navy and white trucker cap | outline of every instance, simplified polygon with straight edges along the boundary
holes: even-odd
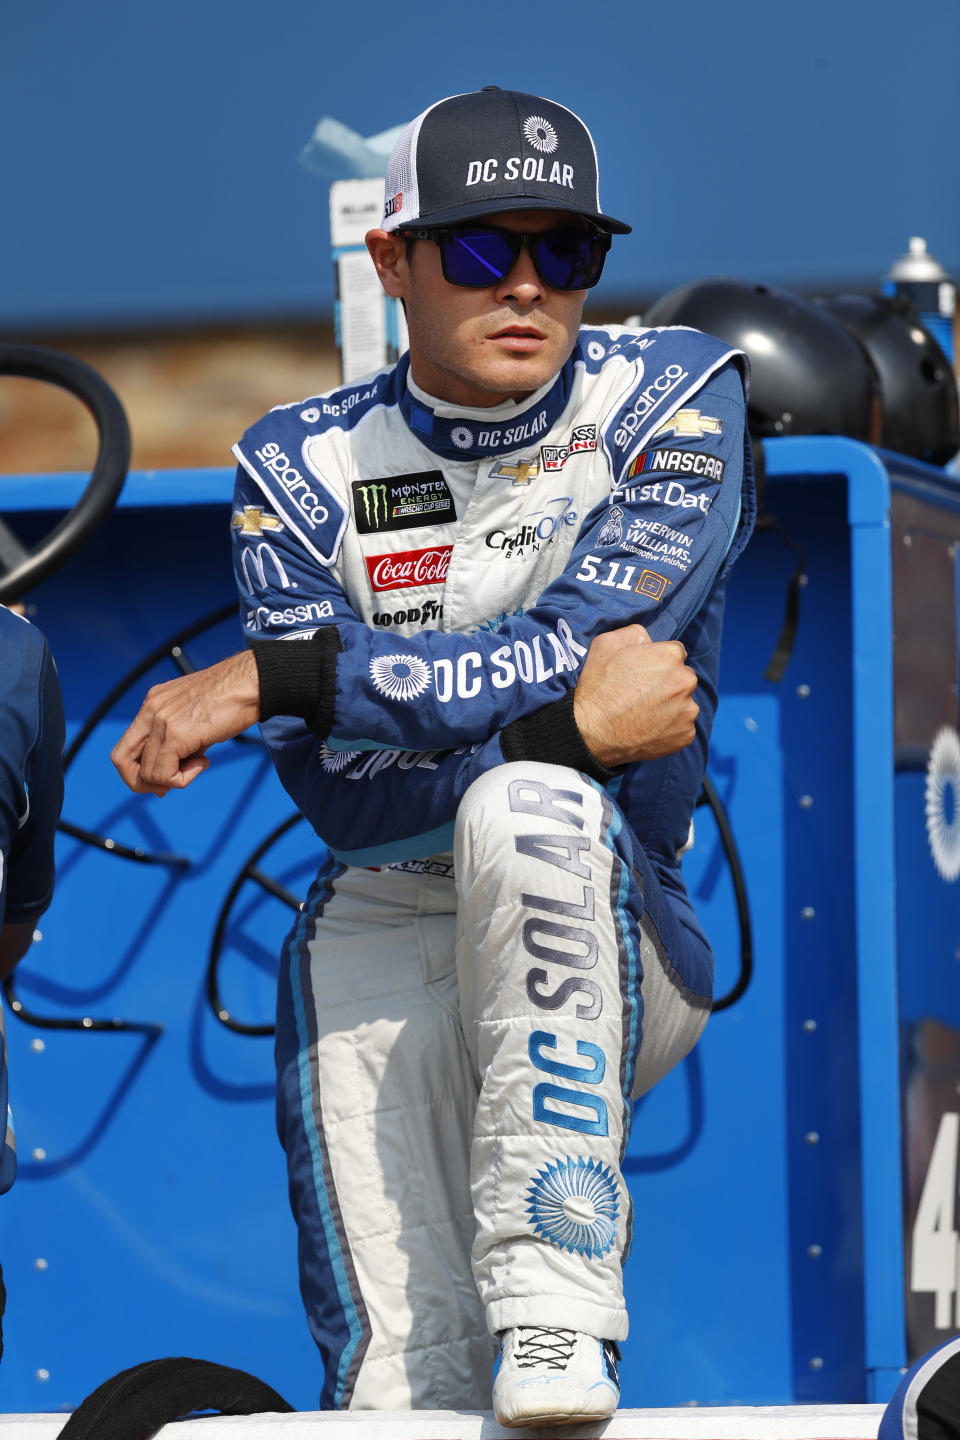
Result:
[[[879,1440],[960,1440],[960,1336],[956,1336],[922,1356],[905,1374],[883,1414],[879,1428]]]
[[[609,233],[630,233],[631,226],[605,215],[600,209],[596,152],[591,134],[582,120],[566,107],[544,98],[491,86],[480,91],[453,96],[436,102],[408,125],[393,148],[386,173],[383,229],[388,230],[440,227],[501,212],[532,209],[563,209],[591,219]]]

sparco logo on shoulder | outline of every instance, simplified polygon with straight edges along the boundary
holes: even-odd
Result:
[[[631,438],[636,435],[653,411],[688,378],[688,373],[678,364],[667,365],[664,371],[640,391],[629,410],[625,413],[615,434],[615,443],[619,446],[626,445]]]
[[[373,590],[379,592],[410,587],[443,584],[446,578],[453,546],[449,545],[364,557]]]

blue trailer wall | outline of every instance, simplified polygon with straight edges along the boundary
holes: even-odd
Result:
[[[939,473],[886,459],[848,440],[785,440],[768,445],[769,505],[806,560],[797,643],[782,682],[765,681],[797,555],[774,531],[759,533],[733,573],[710,773],[729,813],[746,878],[756,971],[743,999],[713,1017],[696,1052],[639,1106],[625,1167],[635,1204],[635,1242],[626,1274],[632,1333],[625,1349],[624,1404],[656,1405],[884,1399],[908,1355],[903,1264],[910,1262],[909,1205],[901,1174],[900,1030],[931,1020],[960,1032],[958,889],[935,871],[925,830],[923,770],[895,771],[891,492],[909,494],[952,518],[952,492]],[[320,1367],[301,1316],[283,1160],[273,1132],[272,1040],[226,1030],[207,1003],[207,962],[219,918],[224,927],[219,979],[222,1006],[244,1024],[270,1026],[278,948],[322,849],[304,821],[268,847],[224,907],[246,864],[292,809],[256,740],[219,747],[209,772],[187,791],[159,800],[129,795],[107,757],[149,684],[177,673],[167,658],[138,680],[99,723],[68,770],[64,818],[161,861],[144,864],[60,835],[58,894],[14,983],[20,1003],[43,1016],[120,1018],[137,1024],[120,1032],[42,1029],[8,1018],[11,1088],[21,1165],[18,1183],[0,1204],[0,1254],[9,1294],[0,1392],[7,1411],[71,1408],[110,1373],[161,1354],[192,1354],[253,1370],[303,1410],[316,1405]],[[170,635],[231,602],[228,550],[231,475],[220,471],[131,476],[117,512],[85,551],[31,597],[59,664],[71,737],[111,687]],[[728,992],[739,976],[740,940],[731,873],[712,814],[701,806],[685,874],[718,956],[717,994]],[[39,534],[78,490],[74,479],[0,480],[0,505],[22,537]],[[190,664],[204,664],[237,648],[239,625],[228,617],[181,646]],[[924,962],[926,916],[930,915],[938,960]],[[914,1214],[933,1140],[919,1154]],[[934,1323],[934,1296],[919,1295],[922,1324]],[[897,947],[910,965],[898,996]]]

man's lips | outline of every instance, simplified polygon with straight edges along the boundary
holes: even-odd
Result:
[[[487,338],[508,349],[518,352],[531,351],[536,349],[546,338],[543,333],[533,327],[513,326],[507,326]]]

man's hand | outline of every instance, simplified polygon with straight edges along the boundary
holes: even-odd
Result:
[[[692,697],[698,681],[695,672],[685,664],[687,650],[679,641],[652,642],[644,626],[632,625],[597,636],[590,645],[574,694],[574,717],[586,745],[598,761],[609,768],[636,761],[659,758],[676,752],[693,741],[698,706]]]
[[[210,765],[205,752],[210,745],[235,737],[259,719],[259,691],[257,666],[251,651],[244,651],[210,667],[150,688],[137,716],[111,752],[111,759],[126,784],[135,792],[165,795],[172,788],[184,788]]]

